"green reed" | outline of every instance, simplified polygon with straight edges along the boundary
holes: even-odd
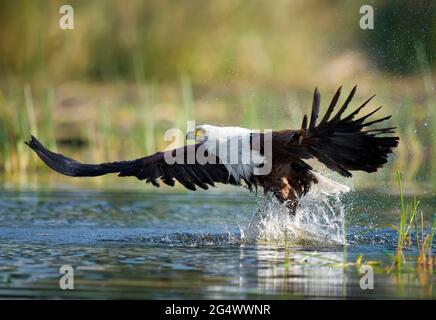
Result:
[[[394,258],[395,264],[398,268],[405,259],[404,256],[403,249],[411,247],[413,235],[414,234],[414,240],[418,256],[417,261],[418,265],[429,265],[433,266],[432,249],[433,240],[436,227],[436,219],[430,227],[430,231],[426,232],[424,217],[422,211],[418,212],[419,201],[414,196],[412,201],[406,204],[404,197],[404,192],[401,175],[400,171],[397,171],[397,179],[399,191],[400,203],[400,222],[398,227],[393,225],[390,226],[397,231],[398,236],[396,254]]]

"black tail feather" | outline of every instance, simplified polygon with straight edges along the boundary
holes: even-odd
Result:
[[[76,161],[70,158],[68,158],[60,154],[55,153],[47,149],[33,136],[31,136],[31,140],[25,143],[34,151],[35,151],[42,161],[48,166],[54,170],[67,176],[80,177],[92,177],[104,175],[110,173],[117,173],[135,166],[137,160],[129,161],[124,161],[108,163],[94,164],[84,164]]]
[[[388,156],[398,144],[399,138],[395,136],[386,136],[386,134],[394,134],[395,127],[376,129],[364,130],[364,128],[387,120],[391,117],[389,116],[365,123],[368,118],[380,110],[380,107],[369,113],[359,118],[354,119],[357,114],[372,100],[373,96],[367,100],[355,110],[345,117],[341,118],[342,115],[346,110],[355,94],[357,88],[355,85],[342,106],[334,116],[330,119],[340,96],[341,87],[338,89],[331,102],[326,113],[319,124],[315,125],[319,110],[319,96],[315,93],[310,124],[307,130],[301,130],[299,141],[299,145],[305,147],[308,153],[323,163],[328,167],[344,176],[351,176],[351,170],[360,170],[368,172],[374,172],[385,164]],[[307,117],[304,118],[302,128],[304,128],[307,121]]]

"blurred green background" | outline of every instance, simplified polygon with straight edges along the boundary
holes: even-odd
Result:
[[[0,174],[6,182],[28,185],[47,171],[23,143],[32,132],[51,148],[88,162],[96,162],[139,157],[166,147],[162,134],[171,127],[185,129],[186,120],[223,125],[239,125],[255,128],[295,128],[299,126],[303,114],[309,111],[313,89],[319,87],[325,108],[339,84],[348,92],[357,83],[358,89],[355,105],[376,93],[371,107],[384,106],[380,115],[394,114],[389,124],[397,126],[401,144],[389,165],[371,179],[357,173],[356,186],[383,188],[389,187],[397,169],[402,170],[404,180],[410,190],[432,191],[436,181],[436,102],[434,89],[436,57],[436,5],[434,1],[388,0],[373,1],[305,0],[279,0],[271,2],[257,0],[183,1],[158,0],[136,1],[101,0],[68,2],[74,9],[74,30],[62,30],[59,25],[61,1],[25,0],[10,1],[2,0],[0,4],[0,154]],[[374,7],[374,30],[361,30],[359,8],[366,3]]]

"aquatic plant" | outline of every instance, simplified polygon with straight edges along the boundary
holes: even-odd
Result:
[[[392,228],[397,231],[398,235],[396,254],[393,261],[398,268],[404,260],[403,248],[410,248],[414,240],[416,249],[418,253],[417,264],[422,267],[428,266],[433,269],[432,247],[436,226],[436,218],[431,227],[427,233],[424,218],[422,210],[418,213],[419,202],[414,195],[412,202],[405,204],[403,184],[400,171],[397,171],[397,179],[399,190],[400,204],[401,208],[400,215],[400,221],[399,226],[391,225]]]

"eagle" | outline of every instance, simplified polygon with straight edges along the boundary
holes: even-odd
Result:
[[[304,114],[301,128],[264,132],[238,127],[222,127],[204,124],[197,126],[186,135],[187,140],[195,141],[181,147],[155,153],[135,160],[110,162],[97,164],[85,164],[46,149],[33,135],[26,143],[48,167],[67,176],[78,177],[92,177],[115,173],[122,177],[132,176],[158,187],[160,182],[173,187],[176,181],[189,190],[208,189],[218,183],[246,187],[253,192],[262,187],[264,194],[272,194],[287,208],[290,215],[295,215],[303,196],[310,194],[315,195],[344,193],[350,191],[349,187],[336,182],[316,172],[307,160],[314,159],[323,164],[329,169],[345,177],[351,177],[353,171],[375,172],[388,161],[388,156],[398,144],[399,139],[395,134],[396,127],[386,127],[378,128],[372,126],[389,119],[391,115],[370,121],[366,120],[378,111],[380,107],[362,116],[357,115],[373,99],[374,95],[348,114],[344,115],[358,88],[354,86],[342,105],[337,108],[341,87],[335,93],[323,117],[318,122],[320,106],[320,92],[315,87],[310,118]],[[250,155],[243,162],[244,154]]]

